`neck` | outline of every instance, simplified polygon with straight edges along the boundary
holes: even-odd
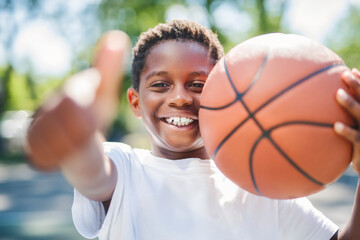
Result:
[[[204,160],[206,159],[210,159],[210,158],[204,147],[202,147],[198,149],[186,151],[176,150],[178,151],[166,149],[152,146],[152,150],[151,150],[153,155],[159,157],[166,158],[171,160],[175,160],[187,158],[199,158]]]

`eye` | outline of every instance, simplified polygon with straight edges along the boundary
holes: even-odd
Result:
[[[198,88],[203,88],[204,84],[202,83],[194,83],[190,85],[193,87]]]
[[[152,82],[149,86],[150,90],[152,91],[159,92],[163,92],[167,90],[170,86],[171,85],[167,82],[163,81],[156,81]]]
[[[201,93],[204,86],[204,81],[194,81],[189,84],[189,88],[193,91],[197,93]]]
[[[154,83],[153,83],[149,86],[152,87],[157,88],[161,88],[169,86],[169,84],[162,82],[156,82]]]

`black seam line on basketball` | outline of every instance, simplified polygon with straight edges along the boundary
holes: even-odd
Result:
[[[215,159],[217,153],[222,146],[232,135],[236,130],[248,120],[251,118],[255,121],[256,124],[265,135],[266,132],[261,125],[254,116],[255,114],[268,104],[287,91],[288,91],[301,83],[302,83],[314,76],[331,68],[338,66],[342,66],[345,64],[341,63],[336,63],[325,67],[299,80],[273,97],[268,101],[253,112],[250,111],[245,103],[242,99],[240,94],[237,95],[241,98],[239,99],[245,108],[249,115],[249,117],[247,118],[236,127],[223,139],[215,150],[212,156],[213,159]],[[269,137],[269,139],[275,148],[286,158],[288,157],[286,155],[275,142],[274,140]],[[303,170],[303,175],[314,182],[321,185],[325,185],[313,178],[305,172]],[[233,87],[234,87],[230,75],[228,73],[227,69],[226,62],[224,62],[228,77]],[[254,181],[253,184],[255,188],[256,183]],[[234,92],[238,93],[235,88],[234,88]],[[290,163],[294,163],[289,159],[288,159]],[[292,164],[297,169],[297,165]],[[299,171],[302,172],[301,168]]]
[[[233,82],[228,69],[226,62],[226,55],[223,60],[223,61],[226,74],[231,85],[236,95],[236,98],[231,102],[223,106],[217,107],[212,107],[200,105],[200,109],[201,108],[208,110],[220,110],[226,108],[230,106],[236,102],[246,94],[257,81],[259,78],[265,66],[268,59],[268,54],[266,54],[259,68],[251,82],[246,90],[242,93],[238,92]]]
[[[233,82],[228,69],[226,62],[226,55],[223,60],[225,71],[228,79],[236,95],[236,99],[238,99],[240,95],[241,98],[242,93],[238,92]]]
[[[215,159],[217,153],[225,142],[233,135],[233,133],[237,131],[237,129],[238,129],[251,118],[253,117],[251,116],[249,116],[245,119],[239,124],[227,135],[225,137],[219,144],[215,150],[212,156],[212,159]]]
[[[279,93],[272,97],[262,105],[256,109],[253,113],[254,114],[255,114],[267,105],[273,101],[286,92],[297,86],[302,83],[321,73],[334,67],[341,66],[345,66],[345,64],[343,63],[334,63],[332,64],[327,66],[308,75],[302,78],[291,85],[283,90],[279,92]]]
[[[278,94],[273,97],[268,101],[253,112],[253,113],[249,111],[246,105],[241,98],[240,100],[249,114],[249,118],[252,118],[255,123],[259,128],[262,132],[261,138],[265,137],[268,138],[271,143],[290,164],[297,169],[300,173],[313,182],[319,185],[323,186],[325,185],[321,182],[312,177],[298,166],[295,162],[290,159],[286,154],[276,143],[270,136],[270,132],[265,130],[259,122],[255,117],[255,114],[268,104],[284,93],[288,91],[299,84],[304,82],[312,77],[333,67],[337,66],[344,65],[343,63],[335,63],[321,69],[301,79],[282,91]],[[257,188],[256,185],[255,178],[252,178],[253,184],[255,189]],[[252,156],[250,156],[249,161],[249,166],[253,164],[251,162],[252,160]],[[260,195],[259,189],[257,189],[257,190]]]
[[[265,67],[266,63],[268,59],[268,55],[270,54],[266,53],[260,66],[258,70],[253,79],[248,87],[241,95],[242,96],[244,96],[258,80]]]
[[[267,132],[263,132],[263,133],[255,142],[252,148],[250,153],[249,164],[249,169],[251,177],[252,182],[255,189],[259,195],[263,195],[257,185],[255,178],[253,167],[253,155],[256,148],[256,147],[263,137],[264,138],[268,138],[271,142],[274,147],[279,151],[290,164],[294,167],[304,176],[309,180],[321,186],[324,186],[325,184],[319,181],[312,177],[297,165],[291,158],[286,155],[284,151],[280,148],[270,136],[271,131],[272,131],[280,127],[282,127],[288,125],[310,125],[322,127],[332,128],[333,126],[332,124],[328,123],[317,122],[305,121],[292,121],[288,122],[285,122],[272,127]]]
[[[309,180],[321,186],[322,186],[326,185],[324,183],[320,182],[312,177],[303,170],[289,158],[275,142],[265,134],[263,134],[256,140],[251,150],[249,160],[249,169],[252,182],[253,186],[258,194],[262,196],[264,196],[263,195],[260,190],[255,179],[254,169],[253,164],[253,158],[255,150],[259,142],[264,138],[268,138],[271,143],[282,156],[295,168],[304,176]]]
[[[200,105],[200,109],[201,108],[208,110],[220,110],[226,108],[230,106],[239,100],[236,98],[235,99],[235,100],[231,102],[226,105],[218,107],[211,107]]]
[[[251,113],[251,112],[243,101],[242,98],[249,89],[256,83],[265,67],[268,57],[269,53],[265,54],[264,58],[257,72],[254,77],[249,86],[243,93],[239,93],[235,87],[235,86],[230,75],[226,62],[226,55],[224,58],[224,67],[229,81],[231,85],[237,96],[235,100],[230,104],[228,104],[229,106],[235,102],[240,101],[243,105],[248,113],[248,117],[245,119],[232,130],[219,144],[215,150],[212,156],[213,160],[215,157],[218,151],[221,147],[234,132],[248,120],[253,117],[253,113]],[[211,109],[214,110],[218,110],[216,109]]]
[[[305,121],[294,121],[284,122],[280,124],[274,126],[270,128],[267,132],[270,132],[280,127],[286,126],[289,125],[309,125],[321,127],[333,128],[333,124],[332,123],[316,122],[311,121],[307,121],[303,120]]]
[[[241,98],[237,100],[241,101],[249,115],[246,119],[245,119],[232,130],[219,144],[212,155],[212,159],[215,159],[217,153],[222,146],[233,134],[240,127],[247,121],[252,118],[258,126],[263,132],[265,131],[254,117],[255,114],[268,104],[273,101],[282,94],[287,91],[301,83],[320,73],[325,71],[333,67],[340,66],[344,66],[344,64],[342,63],[336,63],[325,67],[301,79],[282,91],[278,94],[273,97],[253,112],[250,112],[246,105],[242,100]],[[226,63],[224,58],[225,69],[228,77],[232,86],[233,86],[235,92],[241,97],[242,96],[238,93],[233,84],[230,76],[227,69]]]
[[[200,105],[200,109],[201,108],[209,110],[220,110],[226,108],[230,106],[236,102],[238,101],[238,97],[240,94],[236,89],[232,81],[227,68],[226,63],[226,54],[225,57],[224,56],[223,61],[225,69],[226,74],[234,91],[235,91],[235,95],[236,95],[235,99],[231,102],[223,106],[217,107],[212,107]]]
[[[238,101],[239,100],[249,91],[252,86],[256,83],[265,67],[266,63],[268,59],[268,53],[266,53],[259,68],[249,85],[245,91],[241,93],[237,91],[237,90],[233,81],[230,75],[229,69],[228,69],[226,61],[226,55],[224,58],[224,66],[226,73],[226,74],[231,85],[237,96]]]
[[[319,186],[324,186],[325,184],[317,180],[311,176],[301,168],[288,156],[286,154],[277,144],[271,137],[264,136],[266,137],[270,140],[271,144],[279,151],[281,155],[283,155],[290,164],[294,167],[303,175],[311,181],[316,184],[321,185]]]
[[[260,191],[258,187],[256,182],[254,173],[253,168],[253,154],[256,148],[256,147],[260,141],[264,136],[265,135],[261,135],[255,142],[251,150],[249,160],[249,170],[251,178],[251,179],[253,186],[258,194],[262,196],[264,195],[260,192]]]
[[[265,132],[265,130],[254,116],[255,113],[251,112],[242,98],[237,99],[239,100],[245,109],[248,114],[248,117],[245,119],[232,130],[219,144],[217,148],[215,150],[212,156],[212,160],[213,158],[214,160],[217,153],[224,143],[232,136],[234,132],[246,122],[250,119],[252,119],[262,132]]]

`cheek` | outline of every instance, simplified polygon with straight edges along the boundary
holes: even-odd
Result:
[[[198,110],[200,108],[200,104],[201,94],[198,94],[193,97],[194,101],[194,104]]]
[[[144,96],[141,101],[141,114],[143,119],[149,121],[154,121],[154,119],[156,116],[160,105],[158,99],[154,96]]]

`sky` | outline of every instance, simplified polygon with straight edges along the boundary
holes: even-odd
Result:
[[[56,76],[60,76],[67,73],[71,70],[71,62],[74,54],[69,44],[68,40],[58,34],[54,29],[51,23],[38,20],[26,25],[19,34],[15,40],[14,47],[12,52],[15,57],[17,70],[25,72],[30,68],[40,75]],[[332,31],[334,26],[344,15],[348,9],[350,3],[360,6],[360,0],[290,0],[284,16],[284,26],[292,32],[304,35],[318,41],[323,42],[328,34]],[[239,12],[235,7],[230,4],[222,4],[214,13],[214,18],[219,26],[225,29],[230,35],[233,31],[239,33],[248,31],[251,26],[251,20],[247,14],[243,12]],[[188,8],[179,5],[175,5],[167,11],[166,19],[175,18],[191,18],[196,21],[206,25],[206,15],[201,13],[199,6],[192,6]],[[89,3],[98,3],[100,0],[74,0],[69,2],[69,11],[75,12],[80,10]],[[56,6],[55,1],[46,1],[53,4],[47,4],[47,11],[52,11]],[[276,6],[276,0],[268,0],[269,7]],[[4,56],[4,50],[0,45],[0,56]],[[233,22],[242,22],[245,27],[241,27]],[[5,62],[6,60],[0,57],[0,64]]]
[[[333,29],[335,25],[344,15],[349,8],[350,4],[355,5],[360,7],[360,0],[291,0],[289,6],[288,11],[286,11],[285,17],[284,21],[293,32],[304,35],[318,41],[323,42],[325,38]]]

